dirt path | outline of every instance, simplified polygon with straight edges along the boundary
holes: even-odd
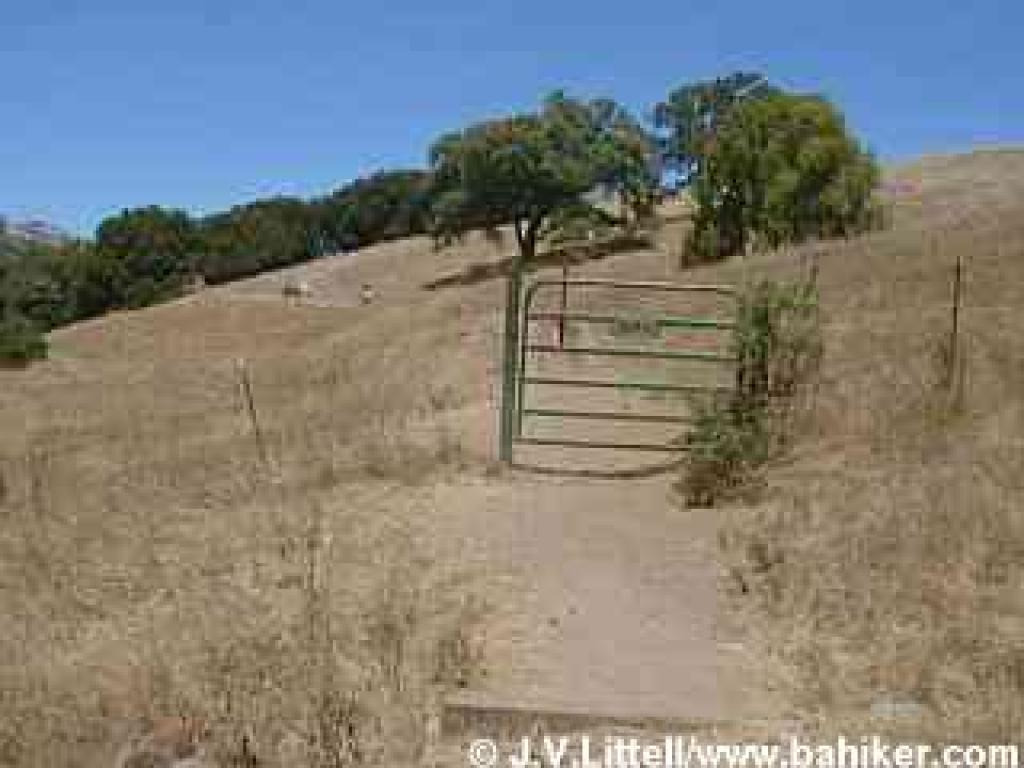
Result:
[[[731,720],[753,714],[739,704],[746,696],[718,639],[719,613],[715,553],[717,529],[713,512],[681,509],[671,494],[671,475],[635,480],[555,480],[514,472],[499,482],[439,486],[430,499],[439,533],[454,542],[462,558],[483,566],[495,583],[503,583],[511,601],[501,609],[489,635],[490,673],[483,684],[457,698],[470,705],[611,717],[643,717],[687,721]]]

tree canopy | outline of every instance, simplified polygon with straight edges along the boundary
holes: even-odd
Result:
[[[320,229],[330,247],[345,250],[391,239],[426,233],[429,227],[430,189],[430,176],[424,170],[395,170],[377,173],[367,178],[356,180],[316,203]]]
[[[664,169],[676,174],[684,184],[690,182],[698,172],[701,158],[705,155],[707,142],[715,135],[733,107],[742,101],[764,97],[779,92],[763,75],[753,72],[736,72],[716,79],[686,84],[672,91],[665,101],[656,105],[654,113],[655,128],[660,132],[661,161]]]
[[[237,279],[308,260],[321,254],[322,246],[315,213],[309,204],[297,198],[277,197],[235,207],[227,212],[207,217],[195,223],[199,252],[195,265],[197,271],[209,282],[216,283]]]
[[[430,164],[433,174],[433,233],[441,239],[455,237],[473,230],[513,225],[521,257],[532,258],[546,228],[557,214],[589,207],[584,195],[602,186],[610,187],[624,197],[636,196],[653,184],[650,160],[650,145],[644,132],[621,108],[609,101],[578,102],[557,93],[550,97],[539,112],[482,122],[440,138],[430,150]]]
[[[198,242],[193,224],[186,212],[150,206],[122,212],[103,221],[97,230],[95,243],[99,259],[107,262],[113,283],[111,287],[119,304],[126,306],[141,306],[175,295],[180,289],[184,278],[195,269],[198,258]]]
[[[735,105],[713,135],[702,146],[692,191],[699,207],[688,249],[699,258],[719,258],[741,251],[750,244],[768,248],[818,237],[843,236],[868,229],[877,223],[878,213],[872,195],[880,174],[873,158],[848,132],[842,115],[822,97],[775,93]]]

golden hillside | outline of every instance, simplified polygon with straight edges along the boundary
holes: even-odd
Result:
[[[500,676],[501,655],[477,657],[477,637],[509,591],[472,541],[481,523],[457,494],[512,483],[495,463],[497,369],[503,283],[474,264],[499,262],[510,251],[473,237],[454,249],[435,253],[427,240],[403,241],[214,289],[155,309],[119,313],[53,333],[51,361],[0,375],[0,765],[105,765],[125,725],[139,717],[199,712],[212,722],[223,756],[255,739],[269,765],[289,765],[288,749],[339,749],[338,723],[351,723],[376,750],[400,743],[388,764],[414,764],[438,696],[487,667]],[[582,274],[732,283],[802,274],[810,254],[819,254],[826,353],[814,411],[789,460],[763,470],[751,499],[699,514],[722,517],[722,586],[743,642],[781,698],[780,713],[828,731],[864,725],[882,694],[913,701],[914,717],[874,725],[969,740],[1008,739],[1024,726],[1024,150],[996,150],[920,161],[886,175],[893,220],[888,230],[844,242],[828,242],[681,273],[678,268],[679,223],[665,226],[655,250],[620,253],[578,268]],[[951,283],[956,254],[964,257],[964,394],[955,404],[939,384],[938,358],[950,324]],[[307,282],[311,296],[294,302],[280,296],[287,280]],[[375,286],[377,301],[361,307],[357,296],[363,282]],[[361,689],[368,668],[394,685]],[[444,508],[430,502],[439,484],[456,500]],[[423,286],[454,275],[467,277],[431,291]],[[548,481],[517,477],[520,486]]]

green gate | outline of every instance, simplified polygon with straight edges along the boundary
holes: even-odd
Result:
[[[684,402],[696,395],[730,390],[734,385],[735,362],[730,343],[734,326],[735,290],[728,286],[563,277],[534,280],[529,284],[516,314],[512,339],[506,336],[507,363],[502,392],[500,451],[502,460],[511,461],[514,444],[661,452],[682,451],[683,441],[652,442],[647,440],[581,439],[560,434],[543,436],[533,435],[527,425],[540,421],[562,425],[577,421],[677,425],[680,433],[692,419]],[[600,392],[613,394],[638,393],[640,397],[674,398],[670,412],[590,407]],[[607,360],[614,364],[610,375],[578,375],[540,370],[540,360],[567,361],[563,367],[574,368],[574,361],[585,361],[584,368],[595,361]],[[672,307],[654,312],[637,311],[638,302],[624,308],[606,299],[626,293],[672,299]],[[630,361],[659,361],[664,374],[654,381],[630,368]],[[573,407],[535,402],[547,391],[572,392]],[[613,343],[566,338],[590,327],[602,329]],[[569,310],[570,298],[575,308],[579,303],[579,294],[592,290],[603,294],[595,301],[591,295],[582,308]],[[538,297],[552,292],[557,306],[538,309]],[[693,377],[694,366],[719,369],[713,377]],[[709,343],[695,343],[695,337],[706,337]],[[696,304],[704,304],[704,310],[692,311]],[[715,304],[716,312],[705,309],[708,304]],[[682,307],[689,307],[691,312],[676,313]],[[680,341],[675,333],[688,336]]]

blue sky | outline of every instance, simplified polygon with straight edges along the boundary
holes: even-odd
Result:
[[[9,0],[0,22],[0,213],[43,216],[78,233],[90,233],[102,217],[126,207],[156,203],[201,213],[269,194],[318,194],[376,168],[423,164],[427,146],[436,135],[472,120],[534,106],[550,89],[565,88],[574,96],[611,96],[642,113],[677,84],[741,68],[761,70],[788,87],[825,92],[844,109],[853,128],[885,161],[994,143],[1024,143],[1024,3],[1019,0],[790,0],[728,3],[650,0],[636,3],[569,0],[435,0],[372,2],[337,0],[176,0],[172,3],[132,0]]]

